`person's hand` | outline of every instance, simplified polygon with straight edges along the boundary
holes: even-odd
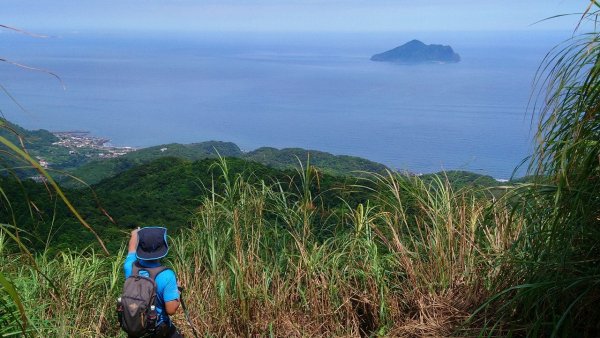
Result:
[[[138,240],[138,232],[140,229],[140,227],[137,227],[137,228],[131,231],[129,243],[128,248],[128,253],[132,253],[136,251]]]

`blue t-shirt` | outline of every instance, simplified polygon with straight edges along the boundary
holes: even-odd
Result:
[[[163,322],[171,325],[170,320],[165,310],[165,303],[171,301],[179,299],[179,294],[176,276],[172,270],[169,269],[162,272],[156,277],[155,281],[157,288],[157,300],[156,308],[159,320],[159,324]],[[131,277],[134,262],[138,260],[135,253],[128,253],[124,263],[125,278]],[[160,261],[149,261],[139,260],[140,266],[150,268],[160,266]],[[144,275],[144,271],[140,269],[140,275]]]

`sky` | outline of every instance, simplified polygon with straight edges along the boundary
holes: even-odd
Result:
[[[68,0],[1,0],[0,5],[0,23],[29,30],[54,31],[102,30],[109,31],[327,31],[351,32],[356,31],[484,31],[553,30],[574,26],[579,17],[573,16],[545,21],[531,26],[537,21],[559,14],[582,12],[590,1],[583,0],[380,0]]]

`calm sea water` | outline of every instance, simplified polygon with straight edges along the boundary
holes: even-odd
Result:
[[[497,178],[508,178],[517,164],[529,154],[531,148],[530,115],[526,110],[536,69],[547,51],[568,34],[552,32],[422,33],[327,34],[217,33],[189,35],[63,33],[47,40],[6,33],[0,35],[5,47],[3,57],[54,71],[60,75],[66,86],[65,91],[56,79],[42,73],[26,71],[0,63],[1,84],[28,110],[24,113],[5,95],[0,96],[0,106],[6,117],[30,129],[69,130],[88,130],[96,135],[110,138],[113,144],[141,147],[171,142],[188,143],[209,140],[233,141],[247,151],[261,146],[300,147],[364,157],[400,169],[420,173],[459,169],[492,175]],[[394,47],[414,38],[430,43],[450,44],[463,58],[459,64],[397,65],[369,61],[370,55]]]

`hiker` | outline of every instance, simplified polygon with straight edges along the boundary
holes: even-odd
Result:
[[[128,253],[124,263],[124,269],[126,281],[123,294],[119,300],[119,318],[121,326],[127,333],[129,337],[144,336],[144,337],[169,338],[183,337],[168,316],[175,314],[180,304],[180,297],[177,279],[174,271],[163,266],[160,261],[168,254],[167,229],[163,227],[146,227],[132,230],[128,248]],[[153,278],[156,286],[154,303],[150,300],[143,301],[144,297],[153,298],[152,285],[147,278],[127,278],[131,276],[140,276]],[[145,321],[138,318],[151,318],[153,322],[141,328],[139,323]],[[150,308],[151,312],[137,312],[138,304],[144,304],[138,307],[146,309]],[[155,305],[149,307],[145,305],[149,303]],[[133,311],[125,311],[132,308],[136,309]],[[156,327],[153,327],[155,317]]]

